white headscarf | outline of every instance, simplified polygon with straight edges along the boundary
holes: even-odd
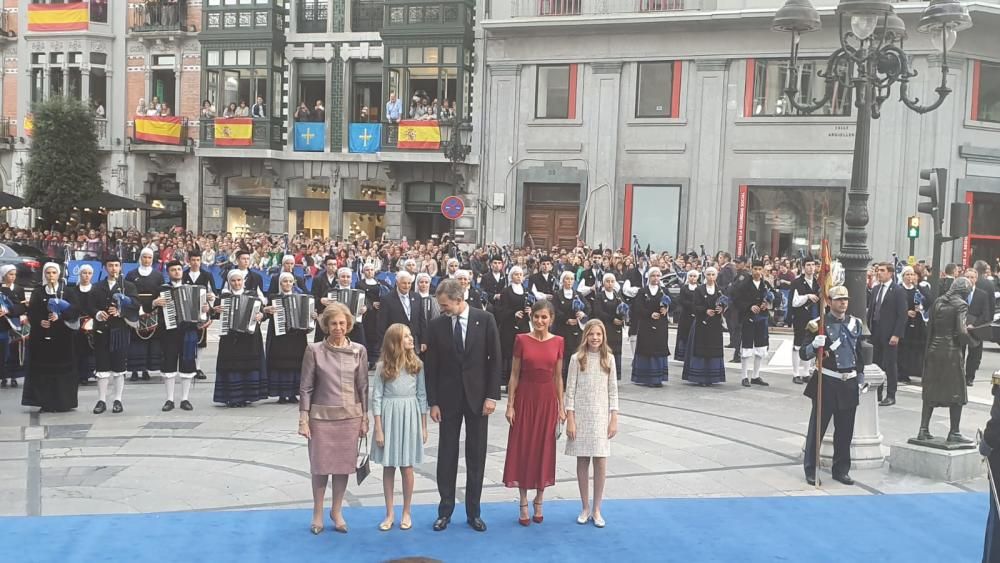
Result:
[[[9,264],[0,266],[0,284],[3,280],[10,271],[16,271],[16,266]]]

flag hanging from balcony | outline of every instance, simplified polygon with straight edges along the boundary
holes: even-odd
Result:
[[[182,122],[180,117],[136,117],[134,123],[135,139],[141,141],[152,143],[178,145],[183,144],[182,137]]]
[[[294,151],[305,152],[320,152],[324,151],[326,130],[325,123],[321,122],[296,122],[294,125],[294,139],[293,143]]]
[[[24,116],[23,123],[23,128],[26,136],[32,136],[33,130],[33,115],[29,113]]]
[[[349,152],[354,153],[375,153],[379,151],[381,140],[381,124],[373,123],[351,123],[349,131]]]
[[[404,120],[399,123],[397,148],[404,149],[438,149],[440,146],[440,131],[438,121],[434,120]]]
[[[253,144],[253,118],[221,118],[215,120],[214,129],[216,146],[249,146]]]
[[[88,29],[89,15],[89,4],[84,2],[77,2],[73,3],[47,4],[28,4],[28,32],[80,31]]]

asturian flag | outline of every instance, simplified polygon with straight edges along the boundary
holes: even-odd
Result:
[[[296,122],[294,125],[294,140],[293,145],[295,151],[304,152],[323,152],[325,147],[326,129],[325,123],[321,122]]]
[[[349,130],[349,152],[356,153],[377,153],[381,144],[381,124],[373,123],[351,123]]]

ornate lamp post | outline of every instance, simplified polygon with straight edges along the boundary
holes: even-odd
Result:
[[[956,0],[932,0],[921,16],[916,30],[929,34],[932,44],[941,52],[942,60],[940,84],[935,90],[938,99],[927,105],[921,105],[918,98],[908,95],[909,81],[917,75],[909,55],[901,48],[906,35],[904,22],[897,16],[888,0],[841,0],[837,8],[840,47],[827,58],[826,70],[817,73],[826,80],[823,98],[799,101],[797,60],[801,34],[821,29],[821,18],[809,0],[788,0],[773,18],[772,30],[790,33],[792,37],[788,87],[784,92],[791,106],[802,113],[811,113],[825,106],[838,91],[852,91],[857,115],[852,170],[845,221],[844,243],[839,257],[845,268],[845,285],[852,297],[849,314],[866,319],[866,271],[871,259],[868,241],[869,156],[871,140],[871,121],[880,117],[881,106],[890,96],[893,85],[898,85],[899,99],[906,107],[921,114],[936,110],[951,92],[947,84],[947,52],[954,45],[958,32],[973,26],[968,11]]]

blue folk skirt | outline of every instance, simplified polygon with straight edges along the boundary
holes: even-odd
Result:
[[[632,364],[631,381],[637,385],[652,386],[662,386],[663,383],[668,380],[668,369],[667,356],[649,356],[637,354],[633,359]]]

